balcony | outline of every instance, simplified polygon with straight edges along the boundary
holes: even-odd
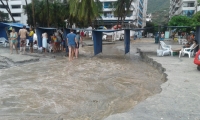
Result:
[[[143,18],[142,14],[138,14],[138,16],[142,19]]]
[[[118,17],[111,16],[113,17],[107,16],[102,16],[100,17],[104,20],[118,20]],[[126,17],[125,20],[133,20],[135,18],[132,16],[128,17]]]
[[[113,8],[104,8],[103,11],[113,11],[115,9]]]
[[[22,13],[23,10],[21,9],[11,9],[11,13]]]
[[[140,5],[143,6],[143,0],[139,0],[141,1],[138,3],[142,4]]]
[[[21,17],[15,17],[13,18],[17,21],[21,21]]]
[[[142,21],[138,21],[139,24],[142,25]]]

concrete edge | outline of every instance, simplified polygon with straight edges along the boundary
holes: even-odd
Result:
[[[165,73],[166,69],[163,67],[161,66],[163,65],[153,60],[153,58],[150,58],[146,53],[141,50],[142,49],[137,48],[137,53],[139,53],[142,60],[143,61],[147,63],[156,69],[160,72],[162,76],[161,79],[164,83],[165,82],[168,80],[167,76],[169,76]]]

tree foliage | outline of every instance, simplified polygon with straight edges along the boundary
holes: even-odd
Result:
[[[13,17],[9,7],[8,0],[6,0],[6,4],[2,1],[4,0],[0,0],[0,1],[3,6],[7,11],[11,17],[13,22],[15,22],[15,21],[14,17]]]
[[[122,26],[124,23],[124,21],[126,17],[130,11],[131,6],[132,7],[131,3],[135,0],[117,0],[114,5],[115,7],[115,12],[114,10],[115,13],[118,17],[118,23],[117,24],[121,21]]]
[[[59,1],[49,2],[49,10],[48,8],[46,0],[34,0],[34,8],[35,22],[40,26],[46,27],[48,26],[55,27],[64,26],[65,24],[64,20],[68,18],[69,16],[69,6],[66,4],[62,3]],[[31,3],[24,7],[25,13],[26,14],[27,14],[28,19],[27,21],[28,25],[34,25],[33,17],[32,14],[33,14],[32,3]],[[48,14],[49,12],[49,16]],[[49,22],[49,26],[48,24]]]
[[[186,16],[178,15],[180,16],[173,16],[169,22],[168,25],[171,26],[191,26],[192,22],[192,18],[190,18]]]
[[[92,22],[98,18],[101,18],[101,16],[100,16],[102,12],[102,5],[100,1],[98,0],[69,0],[70,16],[70,20],[69,18],[70,23],[74,22],[78,23],[82,23],[83,26],[92,25]]]
[[[143,28],[149,28],[145,30],[144,29],[144,34],[151,33],[155,33],[157,29],[157,27],[155,27],[155,23],[151,22],[146,22],[146,26]]]
[[[5,22],[3,21],[8,21],[8,14],[1,11],[0,12],[0,21]]]
[[[192,20],[192,26],[199,26],[200,24],[200,11],[199,11],[193,15]]]
[[[191,26],[191,27],[192,28],[177,28],[176,31],[180,31],[178,30],[184,31],[188,31],[196,29],[192,27],[193,26],[195,26],[194,22],[194,18],[192,16],[192,18],[185,16],[180,15],[178,16],[173,16],[169,22],[168,25],[171,26]]]

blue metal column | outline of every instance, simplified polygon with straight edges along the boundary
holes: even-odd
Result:
[[[130,29],[125,29],[124,32],[124,43],[125,49],[125,53],[126,55],[129,51],[130,53]]]
[[[200,26],[197,26],[196,28],[196,32],[195,35],[196,33],[195,38],[197,41],[199,45],[200,43]],[[200,46],[198,46],[198,50],[200,47]]]
[[[39,48],[40,47],[42,47],[42,35],[41,37],[42,33],[42,32],[40,28],[36,28],[37,40]]]
[[[100,31],[92,31],[93,41],[94,51],[94,55],[96,55],[100,53],[102,53],[102,32]]]

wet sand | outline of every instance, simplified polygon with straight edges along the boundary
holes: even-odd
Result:
[[[68,120],[100,120],[107,117],[112,114],[125,112],[133,108],[137,104],[148,97],[161,92],[160,86],[163,82],[161,79],[161,74],[152,67],[145,63],[140,61],[139,55],[128,55],[124,56],[123,51],[116,49],[116,48],[124,43],[119,43],[112,45],[103,45],[103,53],[97,56],[93,56],[93,47],[86,46],[80,49],[81,56],[70,63],[67,57],[57,57],[54,59],[42,59],[38,62],[31,63],[0,70],[0,95],[1,93],[0,102],[0,118],[14,120],[17,118],[20,119],[39,120],[50,119],[55,120],[59,119]]]

